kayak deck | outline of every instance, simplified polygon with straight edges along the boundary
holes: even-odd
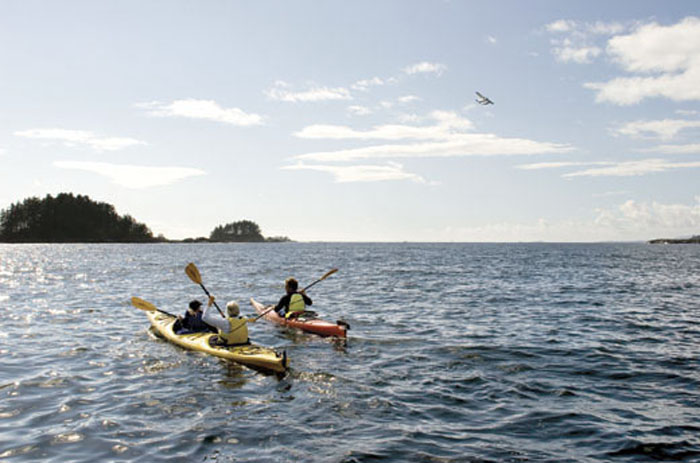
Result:
[[[211,346],[210,341],[216,334],[207,332],[180,334],[174,333],[173,328],[176,318],[160,312],[149,312],[147,315],[154,330],[167,340],[186,349],[198,351],[233,361],[252,368],[282,373],[286,371],[289,365],[289,360],[284,350],[281,354],[274,349],[252,344],[229,346]]]
[[[318,318],[313,315],[302,315],[297,318],[291,318],[289,319],[279,316],[273,309],[262,316],[267,320],[285,326],[301,329],[301,330],[325,336],[334,336],[344,338],[347,336],[347,330],[350,326],[343,322],[338,322],[334,323]],[[270,309],[252,298],[249,300],[259,315]]]

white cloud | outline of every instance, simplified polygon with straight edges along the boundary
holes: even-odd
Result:
[[[700,161],[692,162],[674,162],[661,159],[645,159],[636,161],[627,161],[614,163],[605,167],[586,169],[581,171],[564,174],[563,177],[576,177],[587,176],[591,177],[612,176],[639,176],[653,173],[664,172],[670,170],[686,168],[696,168],[700,167]]]
[[[395,141],[406,140],[415,140],[423,143],[403,144],[387,144],[325,152],[304,153],[295,157],[299,159],[332,162],[338,162],[365,159],[448,157],[482,155],[519,155],[569,152],[573,149],[570,145],[542,142],[517,138],[505,138],[490,134],[464,133],[474,128],[472,122],[453,112],[445,111],[433,111],[429,117],[437,123],[427,126],[401,125],[397,124],[376,126],[368,130],[357,130],[348,126],[326,125],[316,125],[308,126],[297,132],[295,136],[308,139],[385,140]]]
[[[576,47],[565,45],[566,46],[554,47],[553,52],[559,61],[564,62],[573,62],[581,64],[590,63],[595,58],[601,54],[602,50],[595,46],[584,46],[576,48]]]
[[[559,62],[572,62],[582,64],[589,63],[602,54],[602,49],[595,42],[599,40],[601,35],[610,35],[623,32],[626,26],[615,22],[608,23],[599,21],[592,23],[560,19],[545,26],[545,30],[556,36],[552,40],[552,52]]]
[[[353,100],[352,96],[349,90],[343,87],[334,87],[336,88],[313,86],[307,90],[299,91],[291,91],[288,83],[279,80],[272,88],[264,92],[271,100],[296,103],[297,102],[314,102],[340,100]]]
[[[190,99],[176,100],[171,103],[154,102],[137,104],[137,107],[147,109],[149,115],[159,117],[178,117],[207,120],[239,126],[254,126],[263,124],[263,117],[257,114],[251,113],[247,113],[238,108],[223,108],[217,102],[210,100],[201,100],[189,98]]]
[[[575,167],[595,165],[610,165],[615,163],[609,162],[543,162],[539,163],[535,163],[519,165],[515,166],[515,168],[523,170],[535,170],[550,169],[570,167]]]
[[[55,161],[54,166],[64,169],[73,169],[82,170],[95,173],[110,178],[112,182],[123,187],[133,189],[141,189],[172,184],[178,181],[189,177],[196,176],[205,175],[204,171],[194,168],[172,167],[159,167],[128,165],[124,165],[96,162],[64,161]]]
[[[674,138],[681,130],[689,128],[696,128],[700,127],[700,121],[696,121],[677,119],[663,119],[665,120],[637,121],[630,122],[615,130],[614,133],[628,136],[636,138],[642,138],[646,136],[667,140]]]
[[[361,131],[345,126],[319,124],[305,127],[294,135],[300,138],[315,139],[346,139],[369,140],[375,139],[392,140],[412,139],[421,140],[449,140],[455,130],[469,130],[473,128],[472,122],[453,112],[445,111],[433,111],[429,117],[438,123],[431,126],[387,125],[376,126],[370,130]]]
[[[571,20],[566,20],[560,19],[549,24],[545,26],[546,30],[553,33],[561,33],[573,31],[576,27],[576,23]]]
[[[645,152],[652,152],[664,154],[700,154],[700,144],[687,144],[683,145],[662,145],[642,150]]]
[[[486,37],[486,41],[490,44],[494,44],[498,43],[498,39],[495,37],[490,35]]]
[[[300,162],[294,165],[285,166],[281,169],[292,170],[312,170],[329,173],[335,178],[336,183],[367,182],[408,180],[419,183],[427,183],[421,176],[405,171],[402,165],[392,162],[382,165],[362,165],[348,166],[326,165],[311,165]]]
[[[360,80],[351,85],[351,88],[355,90],[366,91],[371,87],[382,86],[386,85],[387,81],[379,77],[372,77],[374,78]]]
[[[421,98],[417,96],[413,95],[404,95],[406,96],[399,97],[397,101],[402,104],[406,104],[421,101]]]
[[[590,219],[575,219],[553,220],[542,218],[526,223],[504,222],[465,227],[455,226],[426,231],[426,235],[432,241],[499,242],[527,242],[538,241],[561,242],[577,242],[633,240],[638,241],[661,237],[670,237],[695,235],[700,227],[700,195],[690,204],[666,204],[655,201],[649,202],[641,202],[629,200],[611,208],[592,210]],[[626,194],[626,192],[609,192],[609,195]]]
[[[352,105],[347,108],[348,112],[353,115],[360,116],[372,114],[372,109],[365,106],[356,105]]]
[[[146,143],[132,138],[120,137],[107,137],[99,136],[89,131],[60,129],[54,128],[47,128],[45,129],[31,129],[14,132],[14,135],[21,137],[57,141],[71,147],[80,145],[85,146],[102,151],[112,151]]]
[[[360,159],[419,158],[509,155],[529,155],[567,152],[573,149],[568,145],[535,141],[526,139],[512,138],[504,138],[489,134],[459,134],[451,137],[450,141],[408,144],[384,145],[324,152],[315,152],[298,155],[298,159],[312,160],[328,162],[339,162]]]
[[[599,210],[595,223],[600,226],[616,228],[629,228],[639,230],[654,230],[658,232],[665,230],[670,230],[675,233],[680,234],[697,231],[700,226],[700,195],[695,200],[695,204],[688,205],[684,204],[663,204],[655,201],[651,202],[640,202],[629,200],[620,205],[617,209],[609,210]]]
[[[606,50],[608,55],[627,72],[641,75],[615,78],[606,82],[590,82],[583,85],[597,92],[596,101],[625,105],[638,103],[647,98],[662,97],[677,101],[700,100],[700,53],[700,18],[688,17],[671,26],[664,26],[654,23],[643,25],[630,34],[616,36],[610,39]]]
[[[412,75],[422,73],[428,73],[435,74],[439,76],[447,70],[447,66],[443,64],[439,63],[433,63],[424,61],[424,62],[417,63],[406,67],[402,70],[405,74]]]

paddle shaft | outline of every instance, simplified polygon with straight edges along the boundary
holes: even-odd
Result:
[[[305,292],[307,290],[316,284],[322,281],[334,273],[337,272],[337,269],[332,269],[319,279],[310,284],[304,288],[302,289],[301,293]],[[275,306],[274,305],[269,308],[256,317],[255,320],[257,320],[265,315],[275,308]]]
[[[226,317],[223,312],[218,305],[215,300],[212,301],[219,312],[223,318],[227,318]],[[202,283],[199,283],[199,284],[209,298],[211,298],[211,295]]]

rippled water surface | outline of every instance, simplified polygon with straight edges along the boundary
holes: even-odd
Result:
[[[407,462],[587,462],[700,461],[700,246],[653,246],[641,244],[276,244],[38,245],[0,245],[0,301],[4,305],[0,349],[0,461]],[[316,311],[329,320],[345,319],[352,327],[346,344],[277,327],[261,320],[250,328],[253,342],[288,350],[292,370],[282,378],[181,349],[150,335],[145,313],[129,305],[131,296],[139,296],[166,310],[181,313],[190,299],[204,295],[183,271],[190,260],[198,265],[205,285],[221,302],[238,299],[244,312],[253,313],[246,301],[252,296],[268,304],[282,296],[284,278],[293,274],[305,286],[335,266],[341,270],[309,291]]]

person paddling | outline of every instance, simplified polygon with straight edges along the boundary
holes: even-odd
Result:
[[[297,317],[306,310],[306,306],[311,306],[313,302],[305,293],[305,290],[298,291],[298,283],[296,279],[290,277],[285,282],[285,287],[286,293],[279,301],[274,310],[282,317],[288,318]]]
[[[204,311],[201,319],[206,323],[218,329],[219,339],[224,345],[232,345],[249,344],[247,322],[255,322],[256,318],[245,318],[240,316],[240,312],[238,304],[234,301],[228,302],[226,306],[228,316],[224,318],[211,309],[214,302],[214,297],[210,296],[207,306]]]
[[[177,334],[184,334],[202,332],[211,332],[216,330],[214,329],[202,320],[203,314],[201,308],[202,304],[200,301],[195,299],[190,302],[184,316],[178,316],[178,320],[172,330]]]

